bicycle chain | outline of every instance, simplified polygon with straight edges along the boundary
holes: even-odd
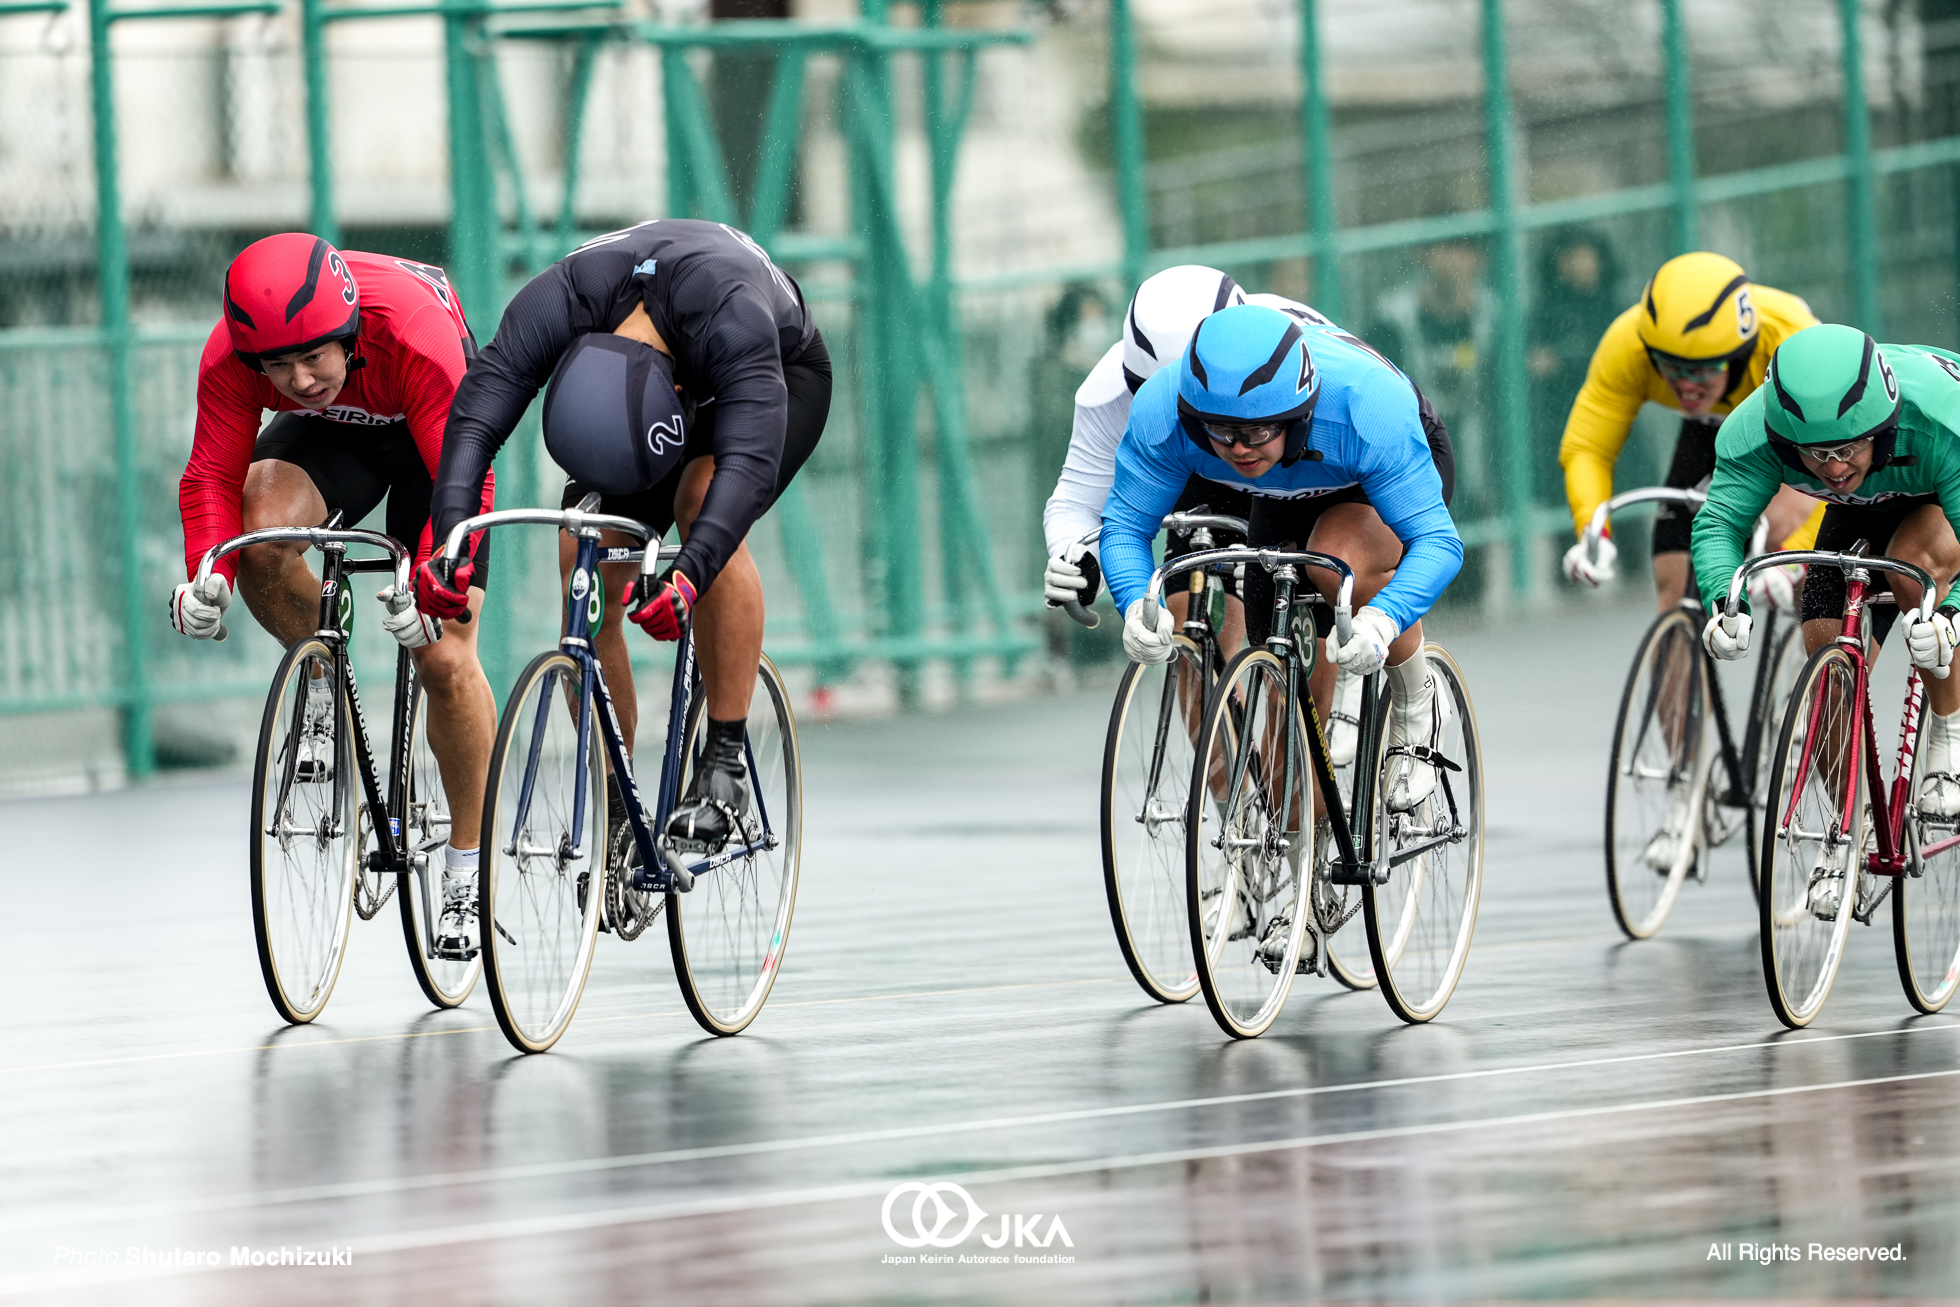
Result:
[[[612,931],[622,940],[634,940],[659,916],[665,905],[665,897],[634,891],[630,887],[633,872],[639,864],[638,846],[630,824],[622,824],[612,839],[608,853],[607,893],[603,907]],[[643,910],[648,898],[654,902],[651,911]]]

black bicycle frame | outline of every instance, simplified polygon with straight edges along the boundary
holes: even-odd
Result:
[[[598,562],[633,562],[643,557],[640,550],[600,546],[595,536],[580,535],[559,648],[579,665],[577,756],[585,759],[590,748],[596,701],[601,738],[625,799],[626,816],[642,861],[633,876],[633,889],[651,893],[687,892],[696,877],[759,850],[741,835],[719,852],[688,864],[661,847],[653,832],[664,828],[677,803],[689,709],[693,706],[697,666],[691,623],[682,629],[670,697],[670,712],[653,820],[650,824],[601,664],[591,647],[587,592],[576,583],[581,574],[596,584]],[[530,752],[513,827],[521,830],[528,815],[552,692],[549,686],[539,701]],[[574,858],[583,847],[588,771],[582,764],[576,771],[571,839]],[[745,740],[745,753],[765,849],[775,846],[750,740]]]

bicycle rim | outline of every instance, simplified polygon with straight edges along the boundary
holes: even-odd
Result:
[[[1172,661],[1161,665],[1131,664],[1119,684],[1106,740],[1102,774],[1101,831],[1105,888],[1116,938],[1133,977],[1149,996],[1163,1002],[1185,1002],[1200,990],[1192,961],[1185,893],[1185,819],[1197,733],[1201,729],[1206,679],[1202,653],[1180,634]]]
[[[721,853],[737,855],[718,866],[698,873],[690,892],[667,894],[668,932],[677,979],[690,1010],[701,1027],[719,1036],[739,1033],[758,1015],[780,970],[792,919],[799,875],[802,803],[798,744],[787,695],[774,664],[765,656],[761,662],[747,722],[750,804],[743,818],[747,840],[733,840]],[[703,697],[696,695],[682,754],[687,761],[681,793],[705,748]],[[684,862],[704,859],[683,855]]]
[[[1290,989],[1305,935],[1302,863],[1311,840],[1308,761],[1302,744],[1305,729],[1296,712],[1290,731],[1285,720],[1286,666],[1267,649],[1246,649],[1233,659],[1210,697],[1186,805],[1187,916],[1200,985],[1215,1019],[1233,1037],[1250,1038],[1264,1032],[1278,1015]]]
[[[1484,781],[1477,723],[1460,667],[1441,645],[1425,644],[1419,656],[1426,657],[1438,695],[1448,695],[1453,717],[1438,741],[1437,750],[1455,768],[1441,767],[1432,795],[1407,813],[1387,809],[1386,729],[1377,769],[1374,809],[1377,866],[1388,865],[1388,881],[1366,886],[1364,906],[1368,937],[1383,995],[1398,1017],[1413,1023],[1430,1020],[1445,1007],[1461,976],[1473,936],[1481,891],[1484,833]]]
[[[1841,962],[1852,912],[1866,817],[1862,760],[1852,749],[1856,710],[1855,671],[1848,653],[1833,644],[1812,655],[1800,676],[1778,737],[1762,837],[1760,940],[1768,994],[1778,1018],[1793,1029],[1809,1025],[1823,1006]],[[1850,829],[1842,829],[1846,783],[1854,786]]]
[[[1900,978],[1909,1002],[1919,1012],[1931,1014],[1945,1007],[1960,984],[1960,842],[1960,820],[1922,816],[1914,803],[1923,776],[1924,747],[1915,752],[1913,779],[1908,789],[1904,839],[1907,853],[1907,873],[1893,888],[1893,938]],[[1922,704],[1922,727],[1926,715]]]
[[[1705,773],[1706,697],[1703,656],[1691,618],[1678,608],[1661,615],[1644,636],[1625,684],[1615,727],[1607,787],[1605,841],[1607,889],[1616,921],[1631,939],[1648,938],[1658,931],[1671,911],[1694,859]]]
[[[524,670],[508,700],[491,757],[486,790],[478,885],[481,952],[496,1018],[508,1039],[523,1052],[541,1052],[555,1044],[572,1019],[588,973],[604,894],[588,891],[592,873],[604,874],[606,805],[601,735],[595,713],[584,755],[577,748],[580,667],[572,657],[555,651],[540,655]],[[581,773],[585,788],[580,838],[574,846],[573,829]]]
[[[332,683],[333,654],[325,643],[310,638],[292,647],[278,666],[263,716],[253,779],[251,880],[257,951],[269,998],[284,1020],[297,1024],[312,1021],[324,1008],[338,977],[355,908],[354,896],[360,847],[358,834],[359,788],[353,763],[352,730],[343,701],[335,712],[334,778],[327,781],[299,779],[295,769],[308,698],[318,694],[338,695]]]
[[[412,691],[407,791],[401,836],[415,870],[401,880],[400,910],[406,948],[419,987],[429,1002],[440,1008],[453,1008],[465,1001],[481,975],[482,955],[464,962],[432,956],[433,921],[428,914],[440,915],[443,849],[451,834],[449,805],[427,736],[428,698],[417,680]]]

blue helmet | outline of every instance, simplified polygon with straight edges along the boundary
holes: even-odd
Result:
[[[1307,455],[1307,440],[1321,384],[1300,324],[1285,313],[1267,307],[1247,304],[1225,308],[1202,319],[1187,349],[1179,385],[1178,408],[1184,431],[1207,452],[1213,452],[1203,423],[1288,423],[1281,461],[1284,467]]]

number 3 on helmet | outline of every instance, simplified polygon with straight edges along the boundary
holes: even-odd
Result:
[[[223,312],[233,351],[247,366],[263,371],[262,359],[309,349],[330,341],[349,341],[358,334],[360,317],[359,290],[340,252],[324,240],[306,233],[285,233],[264,238],[247,247],[232,263],[226,273]]]

